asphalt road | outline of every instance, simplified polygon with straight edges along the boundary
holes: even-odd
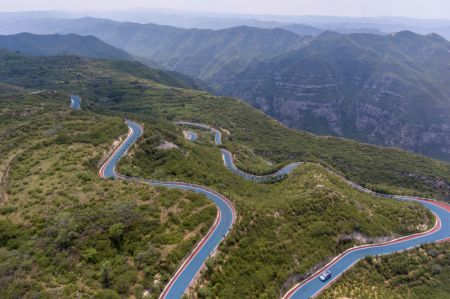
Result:
[[[81,98],[79,96],[75,95],[71,95],[70,97],[71,101],[70,107],[75,110],[80,110],[81,108]]]
[[[327,265],[313,274],[306,280],[296,285],[287,292],[283,298],[307,299],[312,298],[318,295],[340,277],[343,273],[360,260],[368,256],[382,255],[402,251],[419,246],[423,244],[450,240],[450,205],[443,203],[426,199],[422,199],[407,197],[395,196],[394,198],[398,200],[404,200],[415,201],[420,203],[433,212],[437,220],[435,226],[430,230],[426,232],[403,237],[389,242],[359,246],[347,250],[335,258]],[[318,277],[324,270],[330,270],[333,274],[328,281],[322,282]]]
[[[118,162],[126,153],[143,132],[143,128],[135,122],[127,121],[129,132],[127,137],[100,169],[99,175],[105,178],[112,177],[118,179],[123,179],[145,183],[155,186],[161,186],[186,190],[202,193],[214,202],[218,209],[216,220],[205,237],[200,241],[179,268],[167,285],[159,298],[181,298],[204,264],[206,260],[216,249],[219,244],[227,235],[235,221],[235,210],[231,202],[223,196],[208,188],[191,184],[176,182],[165,182],[128,177],[118,174],[115,169]],[[333,259],[332,261],[305,280],[295,285],[285,294],[283,298],[305,299],[315,297],[335,281],[347,270],[358,261],[368,256],[381,255],[402,251],[428,243],[446,241],[450,240],[450,205],[440,202],[426,199],[402,196],[395,196],[376,193],[343,178],[349,185],[359,190],[373,195],[387,197],[397,200],[418,202],[428,209],[435,215],[436,221],[435,226],[429,231],[399,238],[388,242],[358,246],[347,250]],[[211,130],[215,135],[215,144],[221,145],[221,132],[207,125],[183,122],[177,124],[190,125]],[[225,165],[231,170],[236,171],[236,167],[231,153],[222,148],[222,153]],[[302,163],[292,163],[275,173],[287,174]],[[318,277],[324,270],[330,270],[332,274],[331,278],[323,283]],[[243,177],[250,179],[251,175],[239,170]]]
[[[224,163],[225,166],[231,171],[247,180],[258,182],[271,182],[280,180],[284,179],[287,175],[301,164],[297,162],[288,164],[274,173],[266,175],[255,175],[245,172],[241,170],[235,165],[232,153],[225,149],[221,149],[221,152]],[[210,126],[205,124],[181,121],[175,123],[179,125],[191,126],[209,130],[214,134],[214,140],[216,145],[222,145],[222,136],[221,131]],[[188,140],[193,140],[188,136]]]
[[[344,181],[352,187],[366,193],[377,196],[398,200],[419,202],[431,211],[436,216],[436,225],[430,230],[423,233],[407,236],[383,243],[360,246],[349,249],[333,259],[330,263],[317,271],[306,280],[293,286],[282,298],[308,299],[316,296],[329,286],[347,270],[360,260],[368,256],[382,255],[401,251],[416,247],[423,244],[450,240],[450,205],[441,202],[425,199],[403,196],[396,196],[385,194],[376,193],[353,182],[341,177]],[[283,178],[297,167],[302,163],[292,163],[286,166],[274,173],[264,176],[256,176],[245,172],[237,168],[234,162],[232,153],[224,149],[221,149],[223,161],[226,167],[230,170],[244,178],[252,181],[263,182],[273,177],[278,177]],[[211,130],[215,135],[215,141],[217,145],[222,145],[220,131],[204,124],[199,124],[188,122],[178,122],[177,124],[194,126]],[[330,270],[332,274],[331,278],[324,282],[319,279],[320,274],[326,270]]]
[[[190,131],[188,131],[187,134],[187,139],[191,141],[196,141],[198,138],[197,133]]]
[[[208,232],[185,259],[171,279],[160,296],[160,298],[181,298],[203,266],[207,258],[215,251],[217,247],[229,232],[235,221],[236,215],[235,209],[232,203],[225,197],[211,189],[201,186],[192,184],[177,182],[167,182],[143,179],[124,176],[116,172],[116,165],[134,143],[143,134],[143,128],[137,123],[130,121],[126,121],[129,128],[129,132],[127,137],[103,165],[99,171],[99,175],[104,178],[113,178],[134,181],[149,184],[153,186],[161,186],[171,188],[187,190],[203,194],[215,203],[218,212],[214,223]]]

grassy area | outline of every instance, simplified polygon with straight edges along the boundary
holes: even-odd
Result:
[[[0,298],[66,298],[81,297],[116,298],[133,296],[140,299],[144,290],[149,290],[152,298],[156,298],[183,258],[211,225],[217,210],[205,197],[192,193],[158,188],[126,182],[100,179],[97,173],[97,163],[116,137],[125,133],[127,129],[121,118],[103,116],[89,112],[73,112],[69,110],[67,97],[56,94],[30,95],[17,95],[0,99],[1,166],[10,169],[0,191],[7,196],[0,209]]]
[[[345,274],[341,279],[322,295],[319,297],[320,299],[333,298],[350,298],[373,299],[377,298],[396,299],[421,299],[425,298],[444,299],[449,298],[450,290],[450,243],[446,243],[427,245],[404,253],[400,253],[387,256],[368,258],[360,262],[351,270]]]

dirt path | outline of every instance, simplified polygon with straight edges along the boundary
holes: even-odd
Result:
[[[6,185],[7,187],[7,179],[12,165],[18,155],[22,153],[22,151],[20,151],[15,154],[9,157],[4,163],[4,169],[1,174],[0,181],[0,206],[4,204],[4,203],[8,201],[8,195]]]

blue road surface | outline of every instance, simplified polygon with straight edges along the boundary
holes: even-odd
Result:
[[[80,110],[81,108],[81,98],[79,96],[75,95],[71,95],[70,97],[71,101],[70,107],[75,110]]]
[[[368,256],[380,255],[392,253],[416,247],[422,244],[442,241],[450,238],[450,207],[444,204],[437,202],[409,197],[396,196],[385,194],[376,193],[342,177],[341,178],[352,187],[362,192],[368,193],[372,195],[399,200],[406,200],[419,202],[429,209],[436,215],[437,221],[437,225],[434,229],[424,233],[405,237],[381,244],[373,244],[349,249],[339,256],[335,258],[332,262],[316,272],[310,278],[295,286],[285,294],[284,298],[306,299],[314,297],[335,281],[339,277],[348,269],[358,261]],[[272,181],[271,178],[283,178],[301,164],[299,162],[289,164],[275,173],[264,176],[258,176],[247,173],[239,169],[234,162],[232,153],[225,149],[221,149],[222,157],[225,165],[229,170],[242,177],[248,180],[259,182]],[[182,122],[177,124],[194,126],[211,130],[215,135],[215,143],[221,146],[221,135],[220,131],[204,124],[199,124],[188,122]],[[331,278],[324,282],[319,279],[320,274],[326,270],[330,270],[332,274]]]
[[[187,134],[187,139],[190,141],[196,142],[194,141],[196,141],[198,137],[197,133],[196,133],[192,131],[188,131]]]
[[[300,163],[291,163],[282,168],[275,173],[261,176],[250,174],[245,172],[241,170],[235,165],[232,153],[225,149],[221,149],[222,157],[225,165],[229,170],[242,177],[246,179],[251,181],[262,182],[277,180],[282,179],[290,173],[300,165]]]
[[[438,221],[435,228],[425,233],[408,236],[389,242],[378,244],[374,244],[352,248],[348,250],[339,256],[332,262],[316,272],[311,278],[291,289],[283,298],[308,299],[316,296],[327,287],[331,284],[348,269],[357,262],[362,259],[369,256],[374,256],[388,254],[405,250],[419,246],[423,244],[438,242],[450,239],[450,207],[428,200],[409,198],[399,196],[395,199],[402,200],[409,200],[419,202],[434,213]],[[331,271],[332,275],[329,280],[324,282],[319,279],[319,275],[326,269]]]
[[[143,133],[143,128],[137,123],[130,121],[126,121],[130,131],[128,136],[104,164],[100,170],[100,176],[106,178],[111,178],[122,179],[149,184],[153,186],[159,186],[178,189],[187,190],[203,194],[213,201],[217,207],[218,213],[215,224],[211,228],[207,235],[201,240],[182,264],[168,284],[159,298],[181,298],[193,280],[204,264],[207,258],[214,252],[217,247],[229,232],[235,220],[235,210],[231,202],[223,196],[208,188],[192,184],[176,182],[166,182],[144,179],[123,176],[117,173],[115,169],[118,162],[127,152],[134,143]]]
[[[226,167],[231,171],[238,175],[247,180],[258,182],[271,182],[283,179],[301,164],[297,162],[289,164],[274,173],[266,175],[255,175],[245,172],[241,170],[235,165],[232,153],[225,149],[221,149],[222,158]],[[210,130],[214,135],[214,140],[216,145],[222,145],[222,136],[221,131],[205,124],[181,121],[180,122],[176,122],[176,124],[181,125],[192,126],[204,129]]]
[[[208,188],[192,184],[177,182],[166,182],[128,177],[118,174],[115,169],[118,162],[135,142],[143,134],[143,128],[137,123],[130,121],[126,121],[130,131],[128,136],[104,164],[100,170],[100,176],[146,183],[152,185],[194,191],[205,195],[216,204],[218,211],[216,221],[206,236],[201,240],[179,268],[161,294],[160,298],[181,298],[207,259],[215,250],[220,243],[227,235],[235,221],[235,211],[231,202],[220,194]],[[344,273],[348,269],[357,262],[367,256],[381,255],[405,250],[428,243],[450,240],[450,205],[441,202],[425,199],[402,196],[396,196],[376,193],[345,179],[341,178],[352,187],[364,192],[397,200],[418,202],[430,210],[436,217],[436,225],[429,231],[400,238],[385,243],[364,245],[348,249],[339,255],[304,281],[295,285],[285,294],[283,298],[305,299],[315,297]],[[251,181],[261,177],[251,175],[240,170],[235,166],[232,155],[229,151],[221,148],[224,163],[228,169]],[[221,145],[221,132],[207,125],[184,122],[179,122],[178,124],[195,126],[210,130],[215,134],[215,144]],[[302,163],[292,163],[273,174],[262,177],[285,176]],[[319,275],[326,270],[330,270],[332,274],[330,279],[324,282],[319,279]]]

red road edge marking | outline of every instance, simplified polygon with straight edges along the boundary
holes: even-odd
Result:
[[[197,254],[201,249],[203,245],[207,242],[220,223],[221,215],[220,209],[216,207],[218,212],[215,221],[207,233],[202,239],[194,248],[188,256],[182,263],[176,272],[174,276],[165,287],[163,292],[160,296],[160,298],[165,298],[171,287],[175,281],[181,273],[187,266]],[[232,226],[235,222],[236,214],[234,206],[229,199],[211,189],[204,187],[198,186],[194,184],[178,182],[169,182],[172,184],[182,186],[190,186],[196,188],[202,189],[212,194],[218,196],[222,200],[229,206],[232,211]],[[134,131],[130,126],[129,129],[128,134],[125,139],[113,152],[110,156],[101,167],[99,171],[99,176],[104,179],[104,170],[107,164],[109,164],[114,156],[128,140],[132,135]],[[188,287],[189,288],[197,275],[201,269],[201,267],[194,276],[190,283]],[[114,168],[114,175],[120,178],[122,177],[116,173]],[[143,132],[143,127],[139,124],[135,123],[142,129]]]
[[[221,217],[221,213],[219,209],[217,209],[218,212],[215,221],[212,226],[208,232],[202,239],[194,248],[188,256],[186,260],[183,262],[175,273],[175,274],[169,282],[164,289],[162,295],[161,293],[160,298],[165,298],[165,297],[170,290],[173,284],[181,273],[187,266],[191,261],[197,254],[201,249],[204,244],[208,241],[210,237],[217,227],[220,221]]]
[[[378,247],[409,240],[421,237],[422,236],[431,234],[441,229],[441,219],[434,213],[436,218],[436,222],[433,228],[425,232],[413,234],[408,236],[401,237],[393,240],[377,244],[371,244],[363,245],[347,249],[336,257],[331,261],[323,267],[314,273],[311,277],[290,289],[282,298],[284,299],[288,299],[300,288],[318,276],[327,268],[331,267],[336,263],[343,257],[349,253],[353,251],[371,247]],[[416,198],[415,201],[423,201],[428,202],[434,205],[444,209],[450,212],[450,205],[442,202],[427,199],[423,198]],[[312,296],[315,297],[323,291],[333,282],[337,279],[340,275],[331,281],[323,288],[317,293]],[[440,241],[443,242],[450,240],[449,238]]]
[[[378,247],[409,240],[433,233],[436,231],[441,229],[441,219],[435,214],[437,220],[434,227],[428,231],[398,238],[387,242],[376,244],[369,244],[355,247],[348,249],[336,257],[305,281],[294,287],[285,294],[282,298],[289,298],[301,287],[316,277],[327,268],[331,267],[336,263],[344,256],[353,251],[371,247]],[[208,232],[194,248],[176,272],[174,276],[166,286],[160,297],[164,299],[176,279],[198,252],[201,248],[208,240],[219,224],[221,217],[221,213],[218,208],[218,213],[212,227],[210,228]],[[233,225],[235,221],[235,210],[233,204],[226,198],[220,194],[208,188],[198,186],[193,184],[178,182],[173,182],[173,184],[189,186],[197,188],[203,189],[219,197],[231,208],[233,216],[232,223]],[[102,166],[99,171],[100,177],[104,178],[104,169],[124,143],[132,136],[133,130],[130,126],[128,134],[125,140],[121,143]],[[424,198],[416,198],[417,201],[425,201],[444,209],[450,212],[450,205],[437,201]],[[325,285],[318,293],[314,294],[315,297],[328,287],[334,280]],[[191,281],[188,287],[190,286],[200,270],[199,270]],[[440,242],[445,242],[450,240],[450,238],[439,241]],[[137,125],[143,130],[143,128],[139,123]],[[114,173],[116,175],[115,170]]]
[[[132,136],[133,130],[131,127],[129,127],[128,134],[124,141],[118,146],[117,147],[106,161],[104,162],[99,171],[99,176],[102,178],[104,178],[104,169],[108,163],[112,160],[113,157],[121,147],[124,143],[125,144],[128,139]]]

